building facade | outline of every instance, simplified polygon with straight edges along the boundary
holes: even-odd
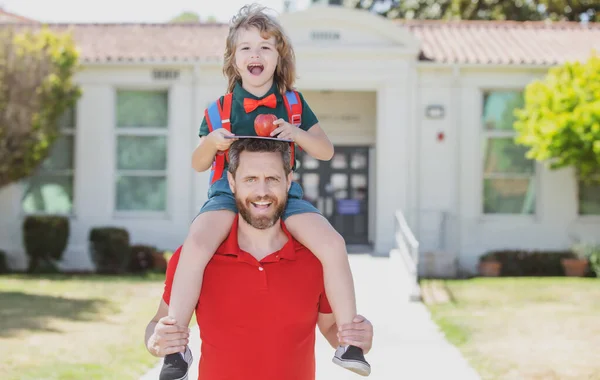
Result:
[[[487,250],[507,248],[567,249],[573,236],[589,239],[600,234],[600,188],[580,188],[571,170],[550,171],[542,164],[525,160],[522,149],[513,143],[512,110],[522,104],[522,91],[527,84],[544,76],[549,68],[568,60],[587,58],[593,48],[600,50],[600,29],[599,25],[478,22],[393,22],[366,12],[343,8],[314,6],[306,10],[281,15],[281,20],[295,47],[299,77],[297,84],[337,149],[333,160],[324,163],[303,156],[296,179],[302,183],[306,198],[314,202],[350,244],[370,245],[375,255],[387,255],[395,244],[395,212],[402,211],[419,241],[424,259],[421,271],[449,274],[459,269],[474,270],[477,258]],[[190,223],[206,199],[209,173],[194,173],[190,163],[204,109],[227,89],[220,65],[228,26],[216,24],[98,24],[90,25],[51,25],[59,31],[72,28],[85,68],[76,78],[84,93],[73,112],[64,119],[64,134],[50,159],[32,179],[0,189],[0,247],[9,253],[12,267],[25,267],[20,227],[24,216],[30,213],[63,213],[71,216],[71,235],[63,266],[70,269],[91,269],[88,251],[88,230],[98,226],[122,226],[130,232],[132,243],[151,244],[163,249],[175,249],[184,240]]]

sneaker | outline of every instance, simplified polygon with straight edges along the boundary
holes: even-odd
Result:
[[[363,352],[361,348],[354,346],[350,345],[348,346],[339,346],[335,353],[332,361],[336,364],[351,371],[363,376],[369,376],[371,372],[371,368],[369,364],[364,357]]]
[[[164,359],[163,366],[160,373],[159,380],[188,380],[188,372],[193,360],[192,354],[190,349],[186,346],[185,352],[180,354],[180,352],[172,354],[166,355]]]

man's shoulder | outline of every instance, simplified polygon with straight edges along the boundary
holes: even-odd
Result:
[[[312,257],[316,258],[311,250],[304,245],[290,234],[289,235],[292,241],[294,251],[295,251],[297,255],[305,255],[312,258]]]

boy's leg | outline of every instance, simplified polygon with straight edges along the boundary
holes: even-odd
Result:
[[[284,221],[288,230],[296,239],[310,250],[321,262],[323,268],[325,291],[335,317],[338,328],[344,324],[351,323],[357,313],[353,279],[349,263],[345,242],[343,238],[320,213],[313,212],[302,212],[287,216]],[[370,373],[370,365],[365,359],[361,349],[353,346],[341,346],[337,349],[333,360],[335,364],[367,377]],[[291,204],[291,208],[303,207],[297,203],[305,201],[290,199],[287,212],[294,211],[289,209]]]
[[[204,270],[214,253],[227,236],[235,217],[235,213],[227,210],[219,210],[217,211],[208,211],[200,213],[193,222],[183,245],[173,281],[168,315],[174,318],[178,325],[188,327],[200,294],[202,285]],[[186,347],[185,353],[177,353],[166,356],[159,380],[165,380],[186,379],[188,368],[192,358],[188,353],[189,349]]]
[[[215,252],[228,235],[235,216],[233,212],[225,210],[209,211],[199,214],[192,223],[191,227],[182,247],[179,262],[174,276],[168,313],[180,326],[188,327],[200,294],[205,267]]]
[[[325,289],[327,297],[334,313],[337,325],[341,326],[352,322],[357,313],[353,280],[348,258],[344,239],[330,224],[324,217],[316,213],[303,213],[290,216],[285,220],[285,224],[292,236],[305,246],[321,261],[323,268]]]

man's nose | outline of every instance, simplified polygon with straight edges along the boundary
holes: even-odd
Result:
[[[256,188],[257,195],[262,197],[268,194],[268,186],[267,181],[263,180],[259,180],[259,182]]]

